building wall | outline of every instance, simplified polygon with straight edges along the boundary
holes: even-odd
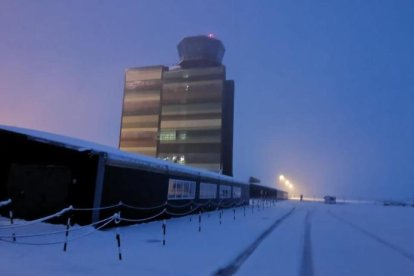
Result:
[[[159,147],[158,156],[162,158],[171,159],[177,159],[177,162],[199,168],[207,169],[211,171],[220,172],[222,169],[221,159],[222,137],[222,109],[225,71],[223,66],[216,67],[181,69],[177,69],[170,71],[164,73]]]
[[[0,201],[11,198],[13,203],[6,208],[0,208],[1,215],[7,215],[6,211],[11,207],[16,217],[32,220],[52,214],[71,205],[82,208],[93,206],[97,166],[97,159],[96,154],[90,151],[80,151],[65,147],[62,143],[49,143],[42,139],[34,139],[21,134],[0,130],[0,151],[2,155],[0,161]],[[90,221],[90,212],[84,212],[76,217],[77,222]]]
[[[176,68],[169,70],[161,65],[155,67],[134,68],[126,70],[123,112],[121,129],[120,146],[121,150],[143,154],[160,158],[215,172],[221,172],[227,175],[232,175],[233,118],[234,87],[233,82],[225,80],[225,66],[189,68]]]
[[[125,82],[123,108],[120,138],[120,149],[125,151],[143,154],[146,155],[156,157],[157,145],[157,139],[159,124],[160,104],[160,100],[162,88],[162,74],[166,67],[160,66],[153,67],[133,68],[127,70],[125,74]]]

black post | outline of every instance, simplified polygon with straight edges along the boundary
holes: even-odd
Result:
[[[192,210],[193,208],[191,203],[190,208],[191,213],[190,211],[189,221],[191,222],[192,220]]]
[[[9,212],[10,224],[13,225],[14,223],[13,211],[11,209]],[[13,237],[13,242],[17,241],[16,240],[16,237],[14,231],[12,235]]]
[[[64,252],[68,251],[67,250],[67,246],[68,240],[69,230],[71,221],[70,217],[68,217],[67,222],[65,236],[65,241],[63,249]]]
[[[201,209],[199,212],[199,228],[198,229],[200,233],[201,231]]]
[[[117,225],[116,230],[116,237],[118,249],[118,256],[119,260],[122,260],[121,245],[121,239],[119,231],[119,225],[118,227],[120,220],[120,213],[117,213],[117,216],[115,218],[115,224]]]
[[[163,234],[163,246],[165,246],[166,242],[166,222],[164,218],[162,226]]]
[[[233,208],[233,217],[235,221],[235,208]]]
[[[243,206],[244,218],[246,215],[246,213],[245,206]]]
[[[118,246],[118,254],[119,260],[122,260],[121,245],[120,235],[118,232],[116,235],[116,238]]]
[[[219,222],[221,226],[222,223],[222,210],[220,210],[219,217]]]

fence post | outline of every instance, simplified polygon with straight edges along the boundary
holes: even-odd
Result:
[[[220,210],[219,215],[219,223],[221,226],[222,222],[222,210]]]
[[[13,225],[14,223],[14,219],[13,212],[10,208],[9,212],[10,224]],[[17,241],[16,240],[15,232],[14,231],[12,235],[13,237],[13,242]]]
[[[235,221],[235,208],[233,206],[233,217]]]
[[[68,217],[67,222],[65,236],[65,241],[63,249],[64,252],[68,251],[67,250],[67,246],[68,240],[69,230],[71,221],[70,217]]]
[[[122,260],[121,245],[121,240],[119,227],[120,219],[120,213],[118,212],[115,217],[116,231],[116,237],[118,249],[118,256],[119,260]]]
[[[164,218],[162,226],[163,236],[163,246],[165,246],[166,242],[166,221]]]
[[[199,212],[199,228],[198,229],[200,233],[201,231],[201,209]]]

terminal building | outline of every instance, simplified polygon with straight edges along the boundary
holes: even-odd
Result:
[[[7,206],[0,204],[0,215],[7,216],[12,211],[16,217],[30,220],[47,216],[73,205],[71,216],[76,223],[85,224],[107,218],[115,212],[121,212],[124,217],[136,222],[143,219],[179,216],[202,210],[207,211],[249,204],[249,198],[272,199],[282,199],[286,196],[276,189],[260,186],[258,180],[252,179],[250,184],[232,177],[234,82],[226,79],[225,67],[221,63],[224,53],[224,46],[219,40],[206,36],[196,36],[183,39],[178,46],[180,61],[175,67],[159,66],[127,69],[125,76],[125,87],[119,149],[45,132],[0,125],[0,203],[8,202]]]
[[[226,79],[226,69],[222,62],[225,50],[221,41],[210,36],[185,37],[178,45],[179,61],[178,65],[170,67],[162,65],[127,69],[125,73],[125,82],[123,108],[119,148],[124,151],[142,154],[226,175],[233,176],[233,123],[234,101],[234,81]]]

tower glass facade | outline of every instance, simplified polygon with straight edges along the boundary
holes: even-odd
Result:
[[[162,88],[162,76],[164,69],[163,65],[154,67],[134,68],[126,70],[125,77],[124,99],[120,139],[120,149],[125,151],[143,154],[150,156],[156,156],[157,150],[157,137],[159,129],[160,107],[160,100]]]
[[[125,76],[124,102],[121,129],[120,146],[122,150],[149,155],[174,162],[225,174],[232,175],[233,111],[234,93],[234,81],[226,80],[225,67],[218,62],[206,62],[206,58],[202,59],[202,64],[192,57],[191,62],[186,63],[184,52],[181,65],[170,68],[162,66],[135,68],[127,69]],[[199,42],[196,37],[196,42],[204,45],[205,37]],[[221,44],[214,40],[214,47]],[[185,38],[180,44],[185,46]],[[190,43],[195,43],[193,38]],[[219,50],[224,52],[224,48]]]

